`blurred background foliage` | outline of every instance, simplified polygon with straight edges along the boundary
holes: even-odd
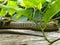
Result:
[[[7,17],[9,17],[16,20],[23,21],[32,20],[32,19],[36,21],[45,20],[45,24],[46,23],[52,18],[52,19],[57,18],[58,18],[58,19],[56,19],[60,21],[60,17],[59,19],[60,16],[60,8],[59,4],[60,6],[60,1],[58,0],[37,0],[39,1],[35,0],[0,0],[0,16]],[[33,14],[36,9],[35,15],[33,15]],[[34,11],[34,9],[35,9],[35,10]]]

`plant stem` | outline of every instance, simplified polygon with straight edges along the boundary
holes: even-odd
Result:
[[[46,26],[42,29],[38,23],[34,20],[34,22],[35,22],[37,27],[41,28],[41,30],[45,40],[47,40],[50,44],[50,41],[46,36],[44,32],[44,30]],[[35,16],[36,10],[34,7],[33,18]]]
[[[60,19],[60,17],[56,17],[58,18],[51,19],[53,20]]]
[[[47,43],[50,43],[50,41],[45,34],[44,30],[45,28],[42,29],[39,24],[38,24],[35,22],[38,28],[39,27],[41,30],[45,40],[49,42]]]
[[[49,44],[50,42],[50,41],[45,34],[44,30],[41,30],[44,37],[44,39],[48,41]]]
[[[34,7],[33,10],[34,8],[33,17],[34,18],[36,11],[36,9]]]
[[[51,45],[55,42],[59,40],[60,40],[60,38],[57,39],[49,43],[48,45]]]

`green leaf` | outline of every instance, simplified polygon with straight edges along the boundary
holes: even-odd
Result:
[[[3,8],[2,9],[0,13],[0,16],[5,16],[7,13],[7,9]]]
[[[42,4],[41,3],[36,7],[40,10],[42,9]]]
[[[20,9],[22,10],[17,11],[17,14],[16,19],[18,19],[22,16],[20,15],[23,15],[25,10],[24,9]]]
[[[18,14],[16,17],[18,20],[22,14],[23,15],[29,18],[32,16],[32,10],[28,9],[24,9],[22,10],[21,10],[17,12]]]
[[[18,20],[19,21],[27,21],[28,18],[26,16],[22,15]]]
[[[9,6],[10,6],[14,8],[18,8],[17,3],[18,2],[11,0],[13,1],[9,0],[7,4]],[[12,15],[16,12],[15,11],[14,9],[9,9],[9,14]]]
[[[33,18],[33,20],[38,21],[42,20],[43,16],[40,12],[40,11],[37,10]]]
[[[15,8],[18,8],[17,3],[18,2],[13,1],[9,1],[8,0],[7,5]]]
[[[12,19],[16,20],[17,13],[16,15],[15,13],[12,17]]]
[[[9,14],[12,16],[16,11],[12,9],[9,9]]]
[[[23,0],[25,7],[30,8],[28,7],[33,7],[35,5],[29,0]]]
[[[47,0],[39,0],[43,5],[46,1]]]
[[[24,11],[24,15],[29,18],[32,16],[32,9],[27,9]]]
[[[5,0],[0,0],[0,1],[4,1]]]
[[[44,16],[45,26],[49,20],[50,21],[51,18],[60,11],[60,0],[58,0],[52,5],[51,6],[46,12]]]
[[[18,13],[16,17],[16,19],[18,19],[23,15],[20,13]]]
[[[42,8],[42,4],[46,2],[46,0],[37,0],[39,1],[35,0],[23,0],[23,3],[21,3],[21,6],[23,6],[27,8],[32,7],[36,7],[40,10]]]
[[[10,1],[18,1],[16,0],[7,0]]]
[[[18,20],[16,18],[17,14],[16,13],[13,17],[12,15],[12,19],[16,20],[19,21],[27,21],[28,18],[26,16],[22,15],[20,17]]]

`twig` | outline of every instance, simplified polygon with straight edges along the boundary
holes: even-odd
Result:
[[[51,19],[53,20],[60,19],[60,17],[56,17],[58,18]]]
[[[47,43],[50,43],[50,41],[45,34],[44,29],[46,28],[42,29],[41,27],[41,30],[45,40],[49,42]],[[35,22],[38,28],[39,27],[40,29],[40,25],[39,25]]]
[[[47,40],[50,44],[50,41],[45,34],[44,30],[41,30],[46,41]]]
[[[51,45],[55,42],[59,40],[60,40],[60,38],[57,39],[49,43],[48,45]]]

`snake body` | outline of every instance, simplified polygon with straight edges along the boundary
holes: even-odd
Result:
[[[40,28],[38,28],[34,22],[11,22],[9,25],[0,26],[0,28],[4,28],[5,30],[2,30],[2,29],[0,30],[0,33],[8,33],[9,34],[10,33],[11,34],[31,35],[31,36],[39,36],[39,37],[44,37],[43,35],[40,34],[31,33],[32,31],[31,30],[28,33],[27,32],[20,32],[20,31],[18,31],[17,29],[23,29],[24,30],[24,29],[28,29],[29,30],[29,29],[32,29],[33,31],[37,31],[38,30],[40,31]],[[45,31],[57,31],[58,30],[58,27],[56,25],[47,24],[47,27],[46,28]],[[9,30],[9,28],[13,30]],[[7,29],[8,28],[8,29]],[[14,30],[13,29],[14,29]],[[34,29],[34,30],[33,30]],[[29,33],[30,32],[30,33]]]
[[[2,22],[4,22],[3,25],[0,25],[0,28],[4,28],[17,29],[29,29],[40,30],[40,28],[36,26],[37,25],[33,22],[28,21],[24,22],[20,22],[16,21],[16,22],[10,19],[2,17],[0,20],[0,24]],[[51,31],[58,30],[58,28],[56,24],[55,25],[55,21],[53,24],[48,23],[46,26],[45,30],[49,31],[53,30]],[[9,21],[6,21],[7,20]],[[7,23],[9,24],[6,24]]]
[[[36,30],[40,30],[40,28],[36,26],[37,25],[33,22],[28,22],[30,21],[24,22],[16,22],[12,20],[4,18],[1,18],[0,21],[0,29],[2,28],[3,29],[7,29],[5,30],[0,30],[0,34],[1,33],[6,33],[17,34],[30,35],[34,36],[38,36],[45,37],[42,35],[34,34],[22,32],[16,31],[18,30],[14,31],[16,28],[17,29],[32,29],[33,31],[33,28],[36,32]],[[54,31],[58,30],[58,29],[57,25],[53,23],[53,24],[48,23],[46,26],[45,31]],[[14,30],[10,31],[12,30],[7,30],[9,29],[14,29]],[[8,20],[8,21],[7,22],[7,20]],[[2,22],[2,23],[1,24],[1,22]],[[6,24],[7,23],[9,24]]]
[[[31,29],[34,30],[32,29],[36,30],[40,30],[40,28],[36,26],[37,25],[33,22],[11,22],[10,24],[2,26],[0,26],[0,28],[4,28],[17,29]],[[51,31],[58,30],[58,29],[57,25],[53,24],[47,24],[46,28],[44,29],[47,31]]]

